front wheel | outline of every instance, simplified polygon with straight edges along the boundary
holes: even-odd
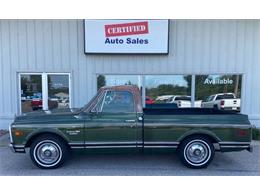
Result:
[[[32,143],[30,149],[30,156],[32,160],[38,167],[46,169],[56,168],[62,165],[67,157],[68,155],[68,147],[65,143],[60,137],[53,135],[44,135],[37,137]]]
[[[178,154],[181,161],[185,166],[192,168],[203,168],[207,167],[214,157],[215,151],[214,147],[212,143],[207,137],[197,135],[199,136],[192,136],[182,141],[178,149]]]

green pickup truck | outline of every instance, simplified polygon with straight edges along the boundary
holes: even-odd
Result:
[[[91,152],[165,152],[171,154],[176,151],[182,163],[188,167],[193,168],[200,168],[207,167],[212,160],[216,151],[224,152],[245,150],[252,151],[251,141],[252,137],[252,129],[249,121],[246,115],[213,109],[203,108],[172,108],[156,106],[157,107],[143,108],[139,89],[135,86],[116,86],[114,87],[105,87],[101,88],[93,99],[85,106],[79,109],[75,109],[44,111],[39,111],[25,114],[16,117],[9,129],[10,133],[10,146],[14,152],[20,152],[25,153],[26,148],[30,148],[30,155],[33,162],[40,168],[55,168],[63,164],[72,149],[82,149]]]

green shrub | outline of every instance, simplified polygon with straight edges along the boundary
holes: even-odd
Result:
[[[252,131],[253,136],[253,140],[260,140],[260,129],[253,129],[253,133]]]

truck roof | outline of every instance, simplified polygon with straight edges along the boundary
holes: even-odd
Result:
[[[135,90],[133,91],[138,90],[139,92],[139,90],[138,86],[134,85],[119,85],[117,86],[106,86],[100,88],[104,90],[109,90],[107,89],[112,90]]]
[[[235,97],[235,94],[233,93],[220,93],[216,94],[212,94],[215,96],[216,95],[234,95]]]

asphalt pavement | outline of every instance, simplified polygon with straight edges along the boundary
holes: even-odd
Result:
[[[217,152],[211,164],[205,169],[201,169],[195,170],[184,167],[180,162],[176,154],[169,155],[143,154],[98,154],[86,154],[82,152],[74,152],[66,163],[61,167],[57,169],[47,170],[40,169],[33,164],[28,153],[24,154],[14,153],[5,145],[0,145],[0,175],[4,176],[7,175],[13,175],[17,176],[22,175],[26,175],[39,176],[44,175],[49,176],[53,175],[64,176],[75,176],[80,175],[103,176],[107,175],[112,176],[135,176],[142,175],[146,176],[150,175],[155,176],[180,176],[185,175],[190,176],[203,175],[207,176],[216,175],[226,176],[235,175],[255,175],[260,176],[260,141],[253,141],[254,149],[253,154],[247,151],[224,153]]]

